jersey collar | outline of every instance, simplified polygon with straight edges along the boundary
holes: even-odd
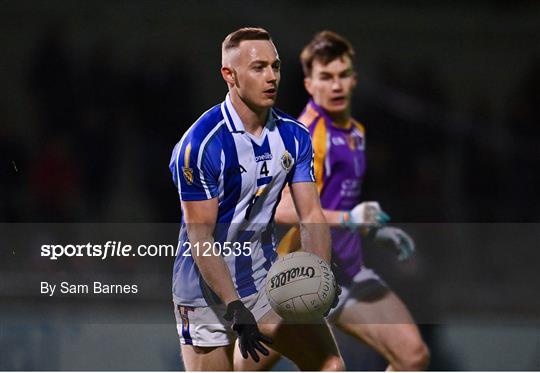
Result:
[[[322,108],[314,102],[312,98],[309,99],[308,105],[325,119],[326,123],[337,129],[346,131],[349,130],[353,127],[354,123],[354,122],[353,118],[350,118],[349,122],[347,127],[343,127],[337,126],[335,125],[333,120],[332,119],[323,108]]]
[[[245,133],[245,127],[243,123],[232,104],[230,97],[230,94],[227,94],[225,100],[221,105],[221,108],[224,119],[228,128],[231,133]],[[265,128],[271,129],[275,126],[275,122],[279,117],[272,107],[266,121]]]

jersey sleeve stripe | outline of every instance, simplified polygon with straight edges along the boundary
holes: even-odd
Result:
[[[222,114],[226,123],[231,133],[232,132],[237,132],[237,130],[234,124],[234,122],[228,109],[227,106],[226,102],[224,102],[221,104],[221,108]]]
[[[197,164],[200,174],[200,180],[205,192],[208,199],[212,198],[203,170],[202,165],[202,161],[207,145],[224,123],[224,120],[222,120],[212,129],[204,139],[199,147],[199,151],[197,160]]]
[[[181,142],[178,148],[178,150],[176,156],[176,173],[177,189],[179,194],[181,194],[181,185],[179,168],[179,159],[182,143],[183,142]]]
[[[185,167],[189,167],[189,159],[191,151],[191,142],[186,146],[186,150],[184,156],[184,165]]]
[[[325,123],[323,118],[321,117],[315,126],[315,127],[312,139],[314,154],[314,167],[315,177],[317,188],[320,195],[323,187],[324,161],[326,154],[327,131]]]
[[[175,165],[176,171],[176,178],[178,193],[181,194],[181,190],[180,169],[180,165],[179,160],[184,141],[186,138],[189,131],[182,136],[182,137],[178,145],[175,162],[177,164]]]

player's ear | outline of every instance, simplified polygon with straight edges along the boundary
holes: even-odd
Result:
[[[358,72],[354,71],[352,77],[353,82],[352,86],[353,90],[356,86],[357,84],[357,73]]]
[[[312,89],[312,82],[311,77],[305,77],[304,80],[304,86],[306,90],[309,94],[311,96],[313,96]]]
[[[234,72],[232,68],[226,66],[222,66],[221,71],[222,76],[225,81],[226,81],[228,85],[233,86],[235,82]]]

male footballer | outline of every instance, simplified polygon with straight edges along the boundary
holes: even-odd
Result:
[[[383,226],[389,219],[377,202],[360,202],[361,188],[366,168],[364,127],[351,117],[351,97],[358,80],[353,66],[354,52],[350,42],[332,31],[324,31],[317,34],[301,52],[301,62],[305,76],[304,85],[311,98],[298,119],[307,126],[312,138],[315,156],[314,172],[325,218],[332,227],[332,256],[337,265],[336,276],[343,290],[339,298],[338,306],[331,311],[329,319],[341,330],[374,348],[388,361],[388,370],[425,370],[429,361],[429,352],[421,337],[418,329],[405,305],[393,291],[389,289],[376,273],[363,265],[361,233],[367,233],[377,241],[389,243],[397,250],[399,260],[406,259],[414,250],[414,241],[400,228]],[[284,224],[298,224],[298,218],[293,206],[290,191],[285,189],[276,213],[276,222]],[[270,355],[264,357],[260,363],[236,360],[236,368],[250,370],[269,368],[280,356],[274,351],[270,351]],[[292,228],[278,246],[281,255],[298,249],[300,236],[297,228]]]
[[[173,298],[183,361],[186,370],[232,370],[234,343],[237,338],[242,358],[256,361],[268,353],[267,346],[290,358],[301,370],[344,370],[344,364],[328,324],[324,322],[299,327],[285,323],[270,307],[264,291],[265,276],[277,256],[273,227],[274,214],[284,186],[289,185],[291,200],[298,212],[303,248],[330,262],[330,236],[320,204],[313,174],[313,151],[308,130],[293,118],[273,108],[280,83],[280,60],[275,46],[268,32],[259,28],[242,28],[228,35],[222,45],[222,74],[229,91],[224,101],[205,112],[190,128],[175,147],[171,159],[170,168],[181,199],[182,221],[179,240],[181,249],[174,263],[173,282]]]

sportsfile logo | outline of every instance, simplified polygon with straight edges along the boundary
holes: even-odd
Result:
[[[296,267],[284,272],[282,272],[276,275],[271,278],[271,289],[279,288],[284,285],[297,278],[313,278],[315,274],[315,269],[312,267]]]

